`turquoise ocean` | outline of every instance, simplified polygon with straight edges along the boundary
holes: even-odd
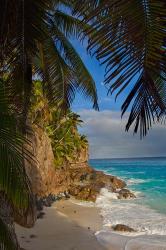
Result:
[[[110,225],[118,224],[119,223],[128,225],[132,227],[142,234],[151,234],[166,235],[166,158],[136,158],[128,159],[95,159],[89,160],[89,164],[97,170],[101,170],[108,174],[116,176],[122,179],[127,183],[127,187],[131,190],[136,194],[137,198],[133,200],[118,200],[116,196],[110,193],[107,189],[103,189],[100,196],[97,201],[97,206],[101,207],[101,212],[103,216],[104,220],[104,224],[106,227]]]

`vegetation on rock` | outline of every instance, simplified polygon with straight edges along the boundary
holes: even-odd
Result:
[[[86,136],[79,134],[77,127],[81,125],[83,121],[81,120],[79,115],[73,112],[69,109],[64,112],[59,108],[59,105],[52,107],[49,104],[47,99],[44,95],[41,81],[34,81],[32,100],[31,103],[30,120],[34,123],[43,128],[47,133],[51,140],[52,146],[53,151],[55,159],[55,167],[59,167],[63,165],[66,161],[71,162],[77,159],[79,153],[84,149],[88,147],[88,142]]]

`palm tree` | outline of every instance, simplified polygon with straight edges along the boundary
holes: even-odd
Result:
[[[45,96],[43,92],[42,82],[40,81],[35,81],[37,80],[33,81],[33,85],[31,97],[31,103],[29,111],[29,118],[32,124],[38,124],[39,126],[44,128],[44,126],[48,125],[52,119],[52,115],[48,100]],[[56,109],[58,108],[53,108]]]
[[[2,0],[1,4],[0,17],[1,26],[0,27],[1,38],[0,57],[0,65],[2,77],[8,71],[9,84],[15,85],[15,90],[13,94],[16,104],[19,99],[19,107],[22,103],[21,111],[25,122],[27,116],[32,88],[33,77],[43,80],[45,94],[53,105],[60,102],[63,108],[67,109],[74,99],[76,90],[80,90],[82,94],[89,98],[93,103],[94,108],[98,109],[96,89],[93,79],[70,41],[71,36],[72,37],[78,38],[83,31],[83,27],[81,21],[62,11],[59,7],[59,1],[41,0],[33,1],[21,0],[15,1],[17,0],[10,1]]]
[[[31,214],[33,217],[33,204],[29,182],[25,170],[25,159],[31,161],[31,156],[24,146],[29,143],[25,138],[27,116],[29,112],[34,79],[40,79],[43,85],[42,89],[44,97],[48,99],[51,106],[58,104],[60,109],[67,110],[74,98],[76,90],[79,90],[84,96],[89,98],[93,103],[93,107],[98,109],[96,87],[93,79],[70,41],[71,37],[78,38],[83,30],[82,24],[80,20],[75,18],[59,9],[59,1],[41,0],[32,1],[22,0],[11,0],[13,1],[1,0],[0,17],[0,78],[3,83],[3,90],[0,96],[0,115],[1,119],[0,130],[0,185],[2,196],[1,201],[6,202],[7,206],[11,212],[8,216],[16,215],[16,218],[23,216],[26,220],[27,215]],[[3,209],[0,209],[0,249],[18,249],[17,241],[13,236],[13,232],[3,218]]]
[[[58,115],[57,116],[58,111],[53,109],[52,114],[52,119],[49,123],[49,125],[45,126],[46,131],[50,138],[51,138],[52,146],[53,151],[55,159],[55,166],[58,167],[63,165],[63,163],[70,159],[74,159],[76,151],[79,150],[80,146],[81,146],[80,139],[80,135],[78,134],[77,127],[78,123],[80,123],[80,118],[78,121],[78,115],[68,110],[63,117],[62,114]]]
[[[1,36],[1,42],[0,55],[2,68],[6,69],[7,64],[11,69],[10,80],[21,84],[20,92],[24,93],[23,104],[23,113],[27,113],[29,99],[32,83],[32,72],[43,78],[46,86],[45,90],[52,101],[62,100],[62,106],[68,106],[74,97],[75,88],[79,87],[93,99],[94,105],[97,109],[95,90],[94,84],[86,69],[82,64],[66,36],[73,36],[81,38],[88,38],[88,51],[98,59],[102,64],[106,65],[105,83],[109,89],[108,94],[115,92],[117,98],[126,87],[129,93],[122,106],[122,116],[131,104],[132,106],[128,122],[126,126],[127,131],[134,122],[134,133],[140,129],[141,136],[145,135],[155,120],[161,121],[165,114],[165,49],[166,33],[165,29],[166,15],[166,8],[165,1],[161,0],[157,2],[148,0],[140,1],[135,0],[133,1],[101,1],[92,0],[80,1],[75,0],[69,1],[65,0],[61,1],[38,0],[36,1],[16,0],[10,1],[2,0],[0,16],[1,26],[0,30]],[[58,7],[63,5],[63,9]],[[63,11],[67,9],[67,14]],[[83,19],[83,23],[79,21]]]
[[[92,24],[83,31],[89,36],[88,45],[88,51],[97,58],[100,62],[106,66],[105,83],[108,89],[108,94],[115,92],[117,98],[125,89],[128,94],[122,106],[122,115],[129,109],[130,113],[126,128],[127,132],[131,125],[134,124],[134,134],[139,130],[141,137],[145,135],[155,121],[160,122],[165,119],[166,105],[166,55],[166,4],[165,0],[156,1],[146,0],[139,1],[137,0],[130,1],[118,0],[107,1],[103,0],[86,0],[84,1],[72,1],[73,7],[73,13],[81,18],[85,24]]]
[[[29,144],[29,143],[18,129],[17,123],[11,103],[10,97],[7,94],[11,92],[5,87],[5,83],[0,78],[0,115],[1,119],[0,126],[0,249],[18,249],[17,241],[14,235],[14,229],[12,220],[14,213],[18,219],[19,216],[25,216],[25,220],[27,215],[33,215],[33,200],[29,180],[25,172],[25,169],[23,168],[25,159],[30,159],[31,157],[28,150],[25,148],[25,144]]]

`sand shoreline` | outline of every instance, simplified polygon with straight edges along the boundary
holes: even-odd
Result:
[[[106,250],[106,248],[100,244],[95,236],[95,232],[101,229],[102,225],[102,219],[99,213],[99,209],[94,207],[85,207],[74,204],[69,200],[65,200],[63,201],[59,201],[54,203],[52,207],[43,209],[45,214],[43,218],[37,220],[35,225],[32,229],[27,229],[16,225],[16,231],[21,247],[26,250],[34,250],[38,249],[43,250]]]
[[[100,213],[100,209],[94,206],[89,207],[80,205],[74,200],[71,199],[67,200],[62,200],[54,203],[52,207],[46,208],[44,210],[45,215],[42,219],[38,219],[34,227],[30,229],[27,229],[16,225],[16,230],[21,247],[26,250],[98,250],[166,250],[166,238],[164,241],[163,237],[155,235],[128,236],[115,233],[111,231],[105,231],[103,227],[103,219]]]

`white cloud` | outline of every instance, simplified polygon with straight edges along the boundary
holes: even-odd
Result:
[[[82,116],[81,117],[85,123],[83,127],[81,128],[81,132],[87,135],[89,140],[90,148],[90,158],[101,158],[124,157],[159,156],[166,155],[166,150],[165,152],[166,144],[166,126],[157,124],[149,133],[147,137],[140,141],[139,134],[133,136],[133,131],[125,132],[125,125],[128,118],[121,119],[121,115],[119,111],[115,112],[110,111],[106,110],[99,112],[92,110],[83,110],[78,113]]]

